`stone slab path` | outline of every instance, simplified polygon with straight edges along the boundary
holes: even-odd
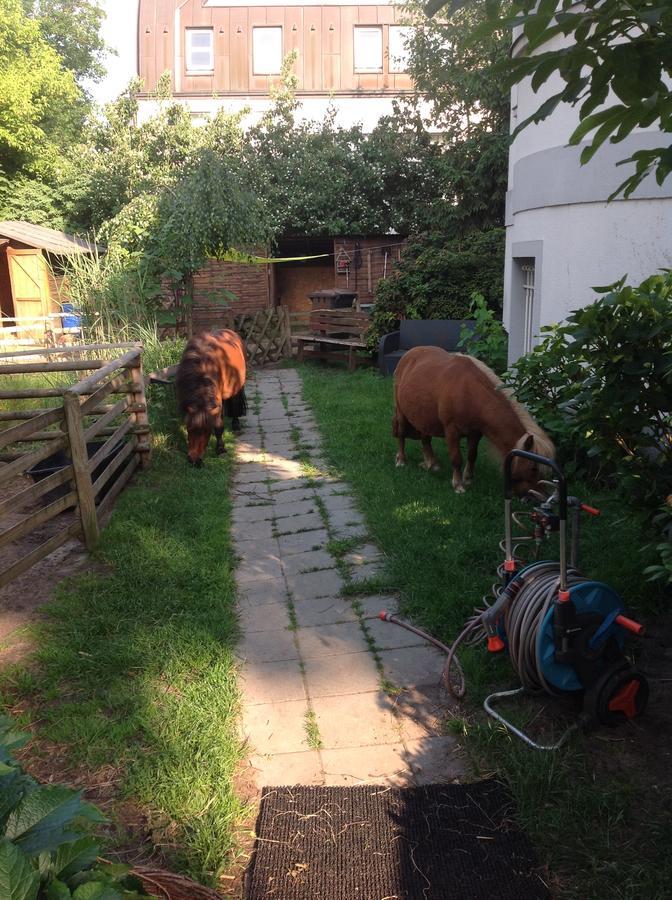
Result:
[[[249,384],[247,425],[236,447],[237,462],[233,480],[233,535],[240,562],[237,574],[242,640],[238,648],[243,696],[243,729],[257,786],[288,784],[352,785],[366,783],[414,784],[458,780],[465,774],[455,737],[440,734],[441,696],[438,684],[444,656],[411,633],[377,618],[381,609],[396,611],[396,597],[352,592],[355,584],[376,578],[385,562],[368,536],[366,526],[347,485],[331,476],[321,455],[319,430],[303,396],[298,372],[289,368],[259,373]]]

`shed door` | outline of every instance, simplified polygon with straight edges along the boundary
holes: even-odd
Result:
[[[41,339],[46,329],[46,318],[49,313],[49,294],[45,260],[40,251],[8,249],[7,252],[14,304],[14,314],[19,337],[31,336]]]

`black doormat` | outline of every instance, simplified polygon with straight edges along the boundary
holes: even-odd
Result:
[[[255,851],[246,876],[245,900],[445,900],[548,900],[550,893],[537,871],[537,863],[528,838],[511,822],[512,802],[503,785],[491,780],[469,785],[435,785],[407,788],[387,788],[383,786],[331,787],[267,787],[262,792]]]

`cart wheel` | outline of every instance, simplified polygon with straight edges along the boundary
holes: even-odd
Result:
[[[640,673],[629,667],[624,667],[607,676],[597,690],[594,710],[595,718],[604,725],[613,726],[620,724],[625,720],[636,718],[644,712],[649,698],[649,687],[646,678]]]

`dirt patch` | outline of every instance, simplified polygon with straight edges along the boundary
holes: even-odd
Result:
[[[80,541],[73,539],[66,542],[52,553],[0,590],[0,668],[18,662],[26,657],[33,648],[30,638],[26,633],[26,626],[40,618],[40,608],[52,598],[56,587],[64,579],[86,568],[89,562],[88,556]],[[16,541],[0,549],[0,572],[20,560],[33,550],[66,528],[76,520],[74,511],[68,510]],[[4,531],[20,522],[23,518],[43,505],[41,501],[34,505],[10,512],[3,517],[0,528]],[[3,487],[0,493],[0,501],[11,499],[29,484],[27,479],[19,477]]]

